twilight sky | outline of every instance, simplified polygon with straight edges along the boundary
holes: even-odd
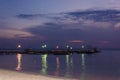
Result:
[[[57,45],[59,45],[62,47],[68,44],[74,47],[80,47],[81,45],[82,44],[100,47],[101,48],[120,48],[120,36],[119,38],[120,30],[120,1],[118,0],[0,0],[0,48],[15,48],[18,43],[22,44],[23,48],[40,48],[42,43],[46,43],[49,47],[53,47]]]

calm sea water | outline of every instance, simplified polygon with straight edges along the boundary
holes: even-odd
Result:
[[[15,70],[20,72],[24,72],[36,74],[40,74],[54,76],[62,77],[75,78],[79,80],[120,80],[120,51],[114,50],[104,50],[99,53],[94,54],[90,55],[86,54],[81,54],[63,55],[46,55],[48,54],[40,55],[28,55],[26,54],[22,55],[18,53],[19,54],[13,55],[0,55],[0,68],[2,69],[6,69]]]

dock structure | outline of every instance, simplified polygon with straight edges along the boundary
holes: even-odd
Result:
[[[44,54],[48,54],[61,55],[67,55],[76,53],[79,54],[83,53],[87,54],[91,54],[99,52],[100,51],[94,50],[33,50],[31,49],[19,50],[20,49],[16,50],[10,49],[12,50],[0,50],[0,54],[2,55],[3,54],[14,54],[18,53],[25,54],[39,54],[37,55]]]
[[[12,50],[0,50],[0,55],[5,54],[11,54],[22,53],[25,51],[21,50],[16,50],[10,49]]]

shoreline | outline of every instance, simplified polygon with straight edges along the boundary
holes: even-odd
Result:
[[[0,69],[0,80],[78,80],[76,79],[65,78],[59,77],[55,77],[49,76],[39,75],[26,73],[14,71],[8,70]]]

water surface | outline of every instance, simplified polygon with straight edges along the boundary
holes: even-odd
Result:
[[[2,69],[6,69],[15,70],[20,72],[24,72],[36,74],[40,74],[54,76],[62,77],[75,78],[81,80],[120,80],[120,61],[119,63],[120,57],[120,51],[114,50],[104,50],[100,53],[92,54],[91,55],[85,54],[80,54],[62,55],[46,55],[48,54],[40,55],[30,55],[24,54],[22,55],[18,53],[14,55],[0,55],[0,68]]]

